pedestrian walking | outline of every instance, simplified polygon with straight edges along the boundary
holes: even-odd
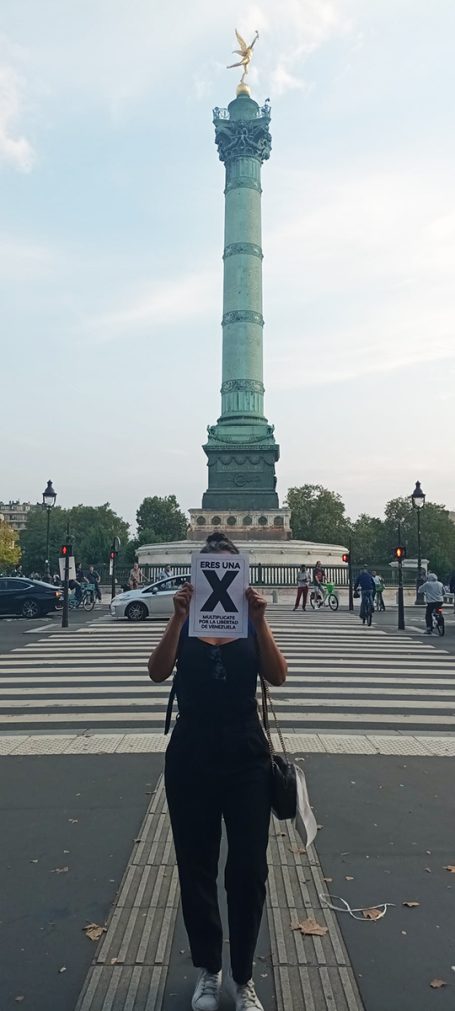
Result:
[[[372,570],[371,575],[373,579],[375,586],[374,601],[377,611],[385,611],[385,604],[383,598],[383,594],[385,587],[382,577],[377,574],[375,570]]]
[[[267,741],[259,720],[256,699],[257,678],[259,673],[271,684],[279,686],[286,680],[287,663],[277,647],[265,617],[266,601],[254,588],[248,587],[249,627],[248,638],[188,637],[188,616],[193,587],[185,583],[174,596],[174,614],[147,665],[152,681],[162,682],[171,675],[176,662],[175,689],[179,714],[165,757],[165,783],[179,873],[183,914],[194,966],[200,970],[192,1000],[192,1011],[216,1011],[220,1001],[223,937],[217,895],[217,880],[222,818],[226,827],[229,852],[224,875],[228,906],[231,970],[225,983],[235,1003],[236,1011],[264,1011],[252,979],[253,960],[265,898],[267,872],[267,851],[271,803],[271,759]],[[223,534],[217,531],[208,537],[202,553],[238,554],[238,548]]]
[[[164,567],[160,572],[158,578],[159,580],[169,578],[173,576],[173,571],[170,565],[168,564],[164,566]]]
[[[306,606],[309,588],[311,581],[311,576],[309,571],[305,565],[301,565],[297,577],[297,594],[294,608],[293,609],[294,611],[298,609],[301,598],[302,600],[302,610],[306,611]]]

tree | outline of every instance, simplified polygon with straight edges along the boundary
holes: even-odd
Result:
[[[57,561],[60,547],[66,540],[68,523],[74,553],[78,561],[87,566],[92,563],[98,565],[108,562],[110,548],[115,534],[121,539],[122,553],[128,544],[129,525],[110,508],[109,503],[95,507],[80,505],[67,509],[56,506],[52,510],[50,521],[50,543],[49,558],[51,571],[57,570]],[[38,508],[30,511],[25,529],[20,536],[23,555],[23,565],[26,572],[36,571],[42,572],[44,565],[46,546],[46,515],[44,510]]]
[[[293,538],[316,542],[345,543],[349,532],[349,522],[345,516],[345,507],[339,494],[331,491],[320,485],[306,484],[300,487],[289,488],[287,496],[287,504],[291,511],[291,526]]]
[[[455,568],[455,527],[444,505],[426,502],[420,513],[422,557],[428,558],[432,570],[445,579]],[[386,503],[384,528],[389,560],[393,546],[397,543],[398,523],[401,523],[401,539],[407,548],[408,557],[417,558],[418,547],[417,540],[417,523],[415,511],[410,500],[406,498],[396,498]]]
[[[163,497],[146,497],[138,508],[136,516],[138,533],[137,546],[148,543],[161,543],[181,540],[186,538],[188,522],[187,518],[180,508],[175,496],[171,495]]]
[[[371,517],[366,514],[361,514],[355,522],[351,523],[352,549],[353,564],[358,565],[363,563],[368,565],[385,564],[391,560],[391,554],[387,546],[387,536],[384,521],[375,517]]]
[[[5,521],[0,519],[0,572],[4,569],[8,569],[14,566],[18,563],[21,556],[21,552],[19,542],[19,536],[16,530],[9,524]]]

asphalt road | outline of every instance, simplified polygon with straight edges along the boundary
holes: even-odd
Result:
[[[40,638],[47,633],[51,633],[61,628],[62,612],[55,612],[46,616],[41,616],[35,619],[28,620],[21,617],[0,616],[0,653],[6,653],[22,645],[27,641],[32,641],[33,637]],[[69,629],[73,630],[86,625],[107,613],[107,604],[96,604],[94,611],[89,612],[79,609],[70,609],[69,614]]]

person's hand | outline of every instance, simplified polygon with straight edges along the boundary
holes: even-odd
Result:
[[[174,609],[176,617],[183,623],[188,618],[190,602],[193,592],[193,586],[189,583],[184,583],[179,589],[173,597]]]
[[[256,629],[259,627],[265,622],[265,613],[267,602],[265,598],[257,590],[250,586],[246,591],[246,595],[249,606],[249,617]]]

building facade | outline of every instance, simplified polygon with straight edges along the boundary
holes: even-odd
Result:
[[[11,500],[7,503],[0,502],[0,518],[6,522],[14,529],[19,532],[26,528],[28,517],[30,510],[37,507],[28,502],[23,503]]]

